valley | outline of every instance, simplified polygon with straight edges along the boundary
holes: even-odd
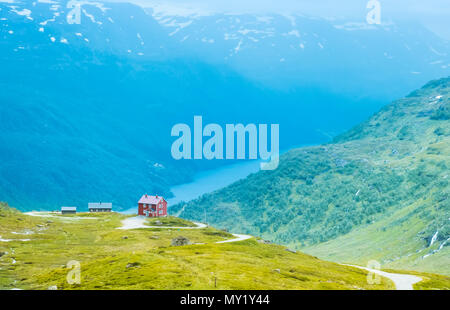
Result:
[[[12,0],[0,3],[0,65],[4,73],[0,78],[0,159],[4,163],[0,168],[0,197],[23,211],[38,210],[52,210],[66,203],[81,205],[83,201],[107,199],[124,211],[135,203],[131,198],[145,190],[172,197],[171,187],[191,182],[196,173],[226,166],[230,162],[221,160],[177,161],[171,157],[171,128],[177,123],[190,124],[194,115],[202,115],[205,123],[228,124],[280,124],[280,149],[290,149],[299,145],[324,143],[368,117],[386,103],[404,94],[431,79],[448,75],[449,44],[418,24],[386,24],[368,27],[345,20],[329,20],[299,15],[271,14],[267,15],[183,14],[125,3],[103,3],[83,1],[80,24],[67,24],[67,1],[35,1]]]
[[[361,6],[361,18],[338,16],[330,17],[281,12],[277,6],[267,12],[183,10],[176,6],[85,0],[76,5],[69,0],[0,0],[0,245],[0,290],[427,290],[450,290],[450,42],[436,34],[415,15],[392,19],[378,17],[376,24],[365,20],[367,7]]]

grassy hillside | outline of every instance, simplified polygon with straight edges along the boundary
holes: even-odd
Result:
[[[449,254],[450,222],[450,208],[448,175],[450,170],[450,78],[429,82],[421,89],[387,106],[363,123],[337,138],[329,144],[292,150],[280,158],[280,167],[274,171],[262,171],[219,191],[204,196],[197,200],[173,207],[172,213],[184,207],[181,216],[190,219],[201,219],[206,208],[208,221],[217,227],[254,234],[293,247],[301,248],[322,258],[364,264],[370,259],[377,259],[384,265],[391,267],[429,271],[450,274]]]
[[[155,229],[117,230],[121,221],[127,216],[118,214],[81,214],[65,216],[53,214],[49,217],[32,217],[13,210],[1,205],[0,211],[0,289],[20,288],[25,289],[45,289],[55,285],[60,289],[382,289],[393,288],[393,283],[384,278],[380,285],[367,285],[365,271],[320,260],[308,255],[290,252],[281,246],[261,243],[255,239],[225,244],[215,244],[214,242],[233,238],[230,234],[211,228],[189,230]],[[81,284],[69,285],[65,279],[70,270],[65,267],[67,263],[73,260],[79,261],[81,265]],[[184,246],[171,246],[171,239],[181,235],[187,237],[192,244]],[[168,222],[178,225],[192,223],[172,218]],[[25,242],[18,239],[30,239]]]
[[[214,242],[235,238],[229,233],[212,228],[186,230],[157,228],[126,230],[116,229],[127,216],[115,213],[64,215],[49,213],[36,217],[25,215],[0,203],[0,289],[48,289],[55,286],[59,289],[254,289],[393,289],[394,285],[389,279],[381,278],[380,284],[367,284],[367,271],[324,261],[306,254],[289,251],[283,246],[267,243],[257,238],[231,243],[218,244]],[[432,274],[415,273],[424,279],[415,285],[415,289],[450,289],[450,278]],[[68,284],[67,275],[72,270],[67,267],[68,262],[74,260],[80,263],[81,284]],[[191,221],[170,217],[157,224],[163,226],[194,226]],[[171,246],[171,240],[179,235],[189,239],[191,245]],[[155,225],[155,219],[147,220],[148,225]]]

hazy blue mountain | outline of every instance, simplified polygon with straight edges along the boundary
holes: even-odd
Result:
[[[16,53],[30,48],[34,50],[45,45],[60,49],[64,46],[72,50],[82,48],[135,58],[147,59],[193,58],[216,65],[227,65],[245,76],[268,85],[287,89],[319,86],[342,93],[363,93],[365,97],[374,96],[388,100],[402,95],[434,78],[448,75],[450,62],[450,44],[418,24],[385,22],[379,26],[345,20],[327,20],[308,16],[294,15],[209,14],[162,11],[157,7],[146,9],[127,3],[102,3],[87,1],[82,4],[80,24],[67,24],[67,16],[71,9],[67,7],[67,1],[31,1],[7,0],[12,3],[0,3],[1,12],[2,38],[13,45]],[[392,88],[393,81],[397,87]]]
[[[382,98],[388,96],[401,96],[432,78],[448,75],[450,62],[450,45],[419,24],[403,22],[399,24],[388,22],[377,25],[370,25],[365,22],[354,22],[346,20],[327,20],[308,16],[271,14],[265,15],[236,14],[232,15],[218,14],[213,15],[165,11],[156,8],[148,10],[159,24],[170,31],[169,36],[178,41],[183,48],[179,49],[184,53],[189,52],[213,63],[226,63],[242,74],[270,85],[286,89],[306,85],[321,85],[330,89],[352,92],[358,90],[366,96],[378,96]],[[392,87],[394,80],[396,87]]]
[[[174,161],[170,155],[170,129],[176,122],[191,123],[194,115],[203,115],[205,122],[226,123],[279,123],[281,127],[280,139],[283,150],[298,145],[324,142],[370,115],[395,94],[402,93],[433,77],[439,77],[448,71],[448,44],[418,25],[384,25],[376,28],[300,16],[230,16],[226,15],[184,16],[143,9],[132,4],[83,2],[80,24],[67,24],[67,2],[50,0],[34,1],[9,0],[0,2],[0,115],[0,198],[21,209],[57,208],[62,204],[86,205],[89,200],[112,201],[123,209],[133,205],[142,192],[158,193],[167,196],[171,185],[187,181],[196,171],[224,164],[220,162]]]

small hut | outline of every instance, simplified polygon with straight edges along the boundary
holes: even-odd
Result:
[[[61,206],[61,214],[76,214],[77,210],[77,207],[72,206],[68,207],[63,206],[62,208]]]

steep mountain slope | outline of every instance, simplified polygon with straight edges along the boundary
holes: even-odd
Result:
[[[185,12],[167,7],[155,7],[147,9],[158,23],[170,32],[169,36],[183,47],[183,52],[202,57],[212,63],[226,63],[246,76],[280,88],[291,88],[306,84],[311,85],[319,84],[329,89],[352,92],[356,97],[361,94],[384,97],[396,98],[434,78],[449,75],[450,56],[450,47],[447,43],[418,24],[411,22],[384,22],[380,25],[369,25],[365,22],[336,19],[330,20],[295,14],[269,14],[263,15],[241,14],[215,14],[204,12]],[[397,88],[388,87],[396,80]],[[382,95],[378,92],[379,88],[385,89]],[[360,93],[353,93],[357,88]]]
[[[236,109],[241,102],[233,100],[238,92],[241,99],[247,101],[249,110],[257,102],[263,100],[264,92],[227,70],[219,71],[201,63],[171,62],[135,62],[109,55],[86,56],[71,53],[70,57],[75,63],[62,68],[66,62],[63,54],[51,53],[56,59],[40,58],[39,64],[33,67],[25,60],[10,62],[11,58],[0,63],[17,77],[13,82],[10,75],[0,78],[1,93],[0,118],[0,152],[2,159],[0,185],[0,192],[3,199],[8,199],[20,208],[55,209],[61,204],[72,204],[86,206],[86,201],[102,201],[111,200],[119,207],[130,208],[143,192],[153,192],[168,196],[170,184],[186,182],[196,169],[219,163],[213,162],[201,165],[195,161],[177,162],[171,158],[170,150],[172,139],[170,132],[173,125],[180,122],[191,122],[194,114],[204,115],[206,119],[224,119],[227,115],[227,109]],[[210,108],[210,98],[215,98],[218,107]],[[19,64],[18,71],[11,68]],[[210,87],[202,87],[207,83],[211,83]]]
[[[282,156],[278,170],[259,172],[226,188],[191,202],[173,207],[173,212],[184,207],[181,216],[191,219],[202,219],[206,209],[208,221],[217,226],[259,235],[277,242],[303,247],[308,246],[307,250],[322,256],[341,261],[365,263],[372,258],[399,268],[406,267],[449,274],[450,203],[448,178],[450,162],[450,116],[449,112],[450,78],[431,82],[403,99],[393,102],[365,122],[337,138],[330,144],[293,150]],[[328,241],[325,245],[309,247]]]
[[[267,14],[263,15],[241,14],[223,14],[164,10],[156,6],[144,9],[128,3],[112,3],[92,1],[81,1],[79,23],[68,24],[68,19],[74,11],[69,2],[64,0],[41,1],[9,0],[0,4],[0,36],[3,44],[9,43],[13,46],[4,49],[19,54],[27,50],[36,50],[46,45],[56,48],[64,46],[77,49],[87,48],[91,50],[105,52],[137,59],[153,59],[190,58],[201,59],[215,65],[227,65],[245,76],[272,86],[290,89],[297,87],[317,85],[336,91],[355,93],[356,88],[367,96],[378,96],[385,99],[399,96],[431,79],[450,74],[450,45],[419,24],[402,22],[385,22],[380,25],[369,25],[364,22],[338,19],[330,20],[300,15]],[[381,96],[376,88],[382,87],[387,90]],[[389,88],[393,81],[397,82],[396,90]]]

